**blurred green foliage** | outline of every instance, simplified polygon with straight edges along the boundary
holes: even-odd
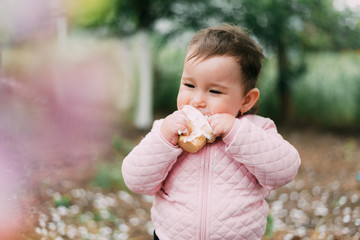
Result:
[[[59,196],[54,196],[53,198],[53,202],[56,208],[62,206],[68,208],[69,208],[71,201],[71,196],[69,195],[57,195]]]
[[[120,137],[116,136],[112,142],[113,151],[114,151],[112,156],[109,156],[115,160],[109,161],[100,161],[97,167],[97,171],[91,183],[94,187],[98,187],[109,190],[122,190],[129,191],[124,181],[122,174],[121,168],[123,159],[126,155],[130,153],[134,146],[134,144]]]
[[[69,9],[71,9],[71,22],[74,26],[82,28],[98,29],[102,29],[110,35],[130,35],[141,29],[151,30],[159,19],[170,18],[176,16],[176,8],[183,8],[180,6],[194,6],[194,4],[203,2],[205,0],[77,0],[79,1],[66,0]]]
[[[277,64],[277,77],[274,83],[277,89],[277,93],[280,97],[280,118],[286,121],[290,120],[291,116],[291,107],[294,103],[291,89],[298,78],[304,73],[305,65],[299,65],[297,60],[294,61],[292,54],[294,51],[301,53],[310,51],[339,50],[345,47],[355,49],[359,47],[359,44],[352,41],[354,39],[360,40],[360,32],[359,25],[357,31],[349,24],[345,24],[347,19],[356,20],[356,14],[350,11],[344,12],[336,11],[333,5],[333,1],[327,0],[312,1],[310,0],[294,0],[288,1],[270,0],[260,0],[256,1],[248,0],[242,0],[240,6],[234,8],[227,18],[232,22],[239,23],[252,30],[254,34],[261,42],[275,53]],[[299,62],[304,64],[304,59]],[[303,53],[298,56],[304,57]],[[232,4],[236,3],[230,0]]]
[[[118,158],[113,162],[107,162],[103,161],[99,163],[97,168],[97,172],[94,178],[91,183],[93,187],[98,187],[109,190],[124,190],[129,191],[124,182],[124,180],[122,176],[121,168],[122,162],[122,158]]]
[[[114,7],[113,9],[114,1],[112,0],[79,0],[75,1],[69,0],[64,1],[68,10],[68,14],[70,22],[74,26],[98,26],[106,24],[110,22],[115,16]]]
[[[116,136],[113,139],[112,143],[114,151],[119,155],[121,156],[125,156],[128,155],[133,148],[134,146],[134,144],[120,137]]]
[[[307,57],[307,61],[308,71],[294,84],[293,89],[294,109],[296,109],[296,119],[306,122],[312,122],[330,127],[356,127],[360,122],[359,115],[359,111],[360,77],[360,55],[355,52],[347,52],[345,53],[332,53],[312,54]]]
[[[172,110],[173,111],[177,108],[176,103],[177,95],[184,63],[185,53],[185,49],[180,49],[170,45],[161,49],[158,53],[157,61],[155,62],[155,66],[154,99],[154,109],[159,113],[168,113]]]
[[[268,238],[269,238],[273,237],[274,231],[274,225],[273,221],[274,221],[272,216],[270,212],[269,215],[267,217],[267,223],[265,232],[265,236]]]

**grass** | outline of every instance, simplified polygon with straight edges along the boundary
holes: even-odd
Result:
[[[103,189],[110,190],[121,190],[125,191],[130,192],[126,185],[125,185],[121,170],[122,161],[124,157],[130,153],[134,146],[134,144],[127,141],[119,137],[114,137],[112,143],[114,152],[114,156],[115,160],[111,162],[101,161],[98,164],[97,168],[97,172],[94,178],[91,182],[92,187],[99,187]]]
[[[100,162],[98,165],[97,169],[97,173],[94,178],[91,182],[92,187],[97,187],[108,190],[121,189],[125,191],[129,191],[125,184],[122,176],[121,169],[122,159],[117,158],[114,163],[110,163]]]
[[[358,105],[360,93],[360,62],[360,55],[355,53],[345,53],[341,54],[327,53],[322,54],[312,55],[308,58],[308,71],[299,81],[294,84],[294,106],[297,112],[296,117],[302,120],[307,120],[320,124],[324,124],[332,126],[350,125],[354,125],[358,122],[360,122]]]

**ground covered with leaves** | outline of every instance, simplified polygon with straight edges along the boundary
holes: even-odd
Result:
[[[302,164],[295,180],[283,187],[271,193],[267,200],[271,210],[268,220],[267,232],[263,239],[282,239],[286,240],[305,239],[342,239],[360,239],[360,137],[352,134],[334,133],[328,131],[283,129],[279,132],[298,149],[302,159]],[[113,161],[106,161],[98,166],[94,176],[84,181],[76,181],[61,188],[54,186],[48,189],[38,202],[35,201],[29,216],[29,220],[32,224],[30,229],[21,236],[25,239],[46,239],[62,240],[69,239],[96,240],[107,239],[120,240],[124,239],[141,240],[150,240],[154,231],[150,218],[149,211],[151,207],[152,197],[148,196],[135,195],[126,190],[121,180],[120,168],[123,155],[119,154]],[[125,142],[117,139],[114,143],[115,148],[120,152],[126,153],[141,137]]]

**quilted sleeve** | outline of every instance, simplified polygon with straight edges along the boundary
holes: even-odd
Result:
[[[124,160],[122,166],[122,172],[125,183],[131,191],[141,194],[153,195],[162,188],[162,183],[166,178],[168,173],[178,158],[182,151],[180,147],[174,146],[169,143],[161,136],[160,127],[162,120],[154,121],[153,129],[145,137],[128,155]]]
[[[298,170],[300,163],[300,158],[296,149],[279,135],[272,120],[256,116],[250,116],[237,119],[231,131],[223,139],[226,145],[225,151],[237,161],[245,165],[249,171],[253,174],[261,185],[268,188],[273,189],[280,187],[293,180]]]

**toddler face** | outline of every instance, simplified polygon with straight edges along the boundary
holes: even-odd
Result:
[[[245,99],[244,93],[244,88],[242,83],[242,79],[238,63],[231,56],[216,56],[206,59],[198,58],[194,58],[185,61],[180,87],[177,99],[177,106],[180,110],[185,105],[190,105],[198,109],[205,115],[209,116],[218,113],[228,113],[236,117],[240,111]]]

